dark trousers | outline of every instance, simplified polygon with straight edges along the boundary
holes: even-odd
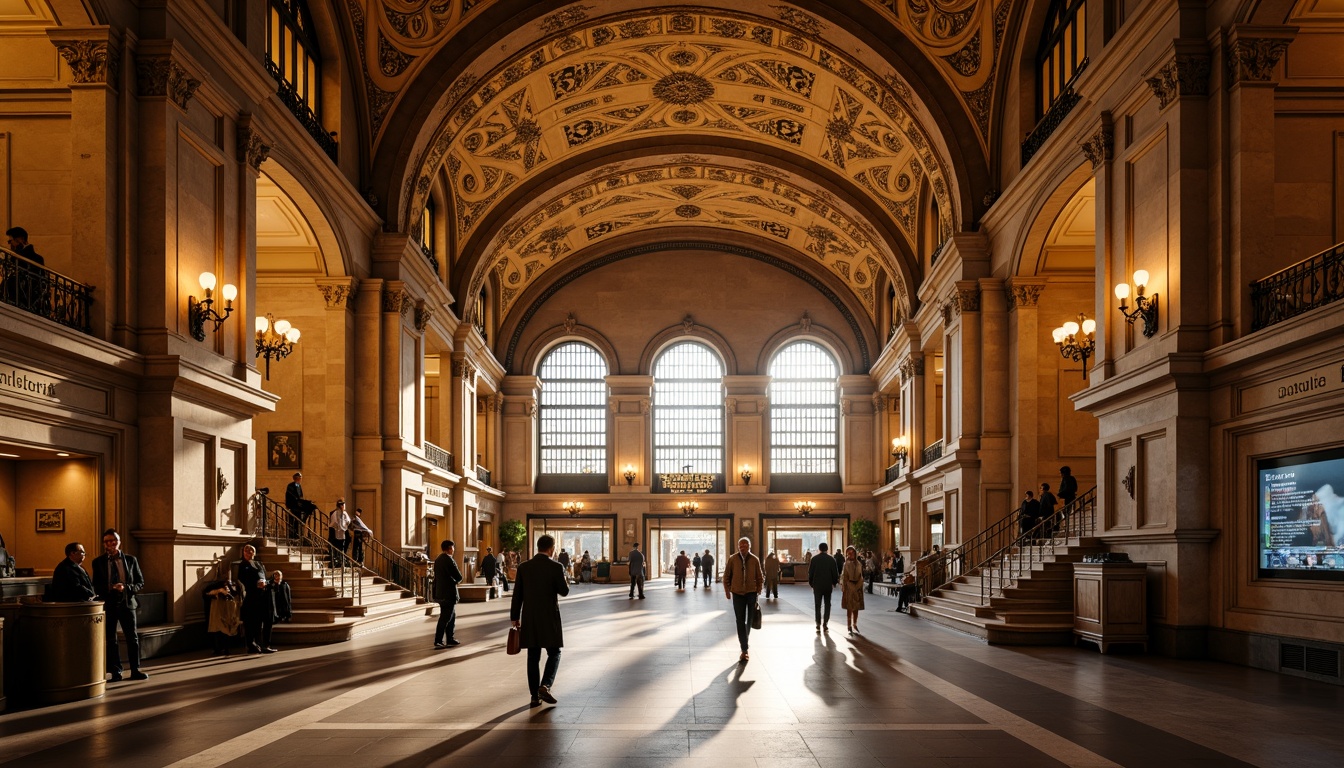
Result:
[[[701,569],[697,566],[694,571],[693,587],[698,587],[701,575]]]
[[[778,589],[779,581],[779,577],[774,577],[773,579],[769,578],[766,579],[765,588],[765,596],[768,598],[773,595],[777,599],[779,596]]]
[[[510,589],[509,584],[507,577],[507,567],[501,567],[499,572],[499,576],[501,580],[502,584],[502,589],[507,592]]]
[[[351,542],[351,557],[356,563],[363,564],[364,556],[364,538],[361,534],[352,537],[348,537],[347,541]]]
[[[539,686],[545,686],[549,689],[554,683],[560,662],[561,652],[560,647],[546,648],[547,658],[544,673],[542,671],[540,661],[542,648],[530,646],[527,650],[527,669],[529,690],[532,697],[536,699]]]
[[[140,652],[137,623],[134,611],[124,603],[105,603],[105,613],[106,666],[109,673],[118,674],[122,672],[117,636],[117,627],[120,625],[128,647],[128,658],[132,672],[140,670]]]
[[[917,591],[917,585],[910,584],[901,586],[898,591],[898,602],[897,611],[906,609],[913,600]]]
[[[245,643],[248,648],[258,650],[270,647],[273,622],[259,618],[245,618],[244,623]]]
[[[633,597],[636,593],[636,588],[638,588],[638,593],[641,598],[644,597],[644,577],[632,575],[630,578],[630,595]]]
[[[439,601],[440,615],[436,625],[435,638],[435,644],[449,640],[455,639],[455,623],[456,619],[455,610],[456,600]]]
[[[683,572],[674,575],[674,586],[679,589],[685,589],[685,582],[686,574]]]
[[[298,510],[290,509],[287,516],[288,532],[289,539],[298,539],[300,527],[303,525],[304,519],[302,513]]]
[[[832,591],[829,587],[823,590],[814,589],[814,608],[816,624],[823,626],[828,624],[831,611],[832,599]]]
[[[744,653],[748,651],[748,640],[753,616],[758,597],[756,593],[750,593],[745,595],[733,594],[732,598],[737,632],[741,650]]]

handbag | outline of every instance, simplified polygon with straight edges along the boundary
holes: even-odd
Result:
[[[506,647],[506,653],[509,655],[516,655],[520,653],[521,649],[520,629],[516,627],[510,627],[507,638]]]
[[[753,606],[753,611],[751,621],[752,628],[757,630],[761,629],[762,623],[762,611],[759,604],[755,603]]]

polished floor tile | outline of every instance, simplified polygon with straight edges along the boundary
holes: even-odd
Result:
[[[1344,702],[1342,688],[1229,665],[1141,656],[1106,656],[1078,648],[994,648],[891,610],[895,604],[879,596],[869,599],[861,637],[814,633],[811,599],[805,586],[784,587],[781,600],[765,603],[763,629],[752,633],[751,661],[739,665],[730,604],[717,589],[676,592],[667,584],[650,584],[647,600],[630,602],[620,586],[577,586],[563,603],[566,642],[555,690],[559,706],[529,707],[522,659],[503,654],[508,605],[502,602],[460,606],[458,632],[464,644],[447,652],[430,649],[433,619],[419,620],[335,646],[287,649],[270,657],[205,658],[197,654],[155,660],[149,682],[114,684],[100,700],[0,715],[0,764],[33,765],[298,767],[459,765],[504,760],[536,768],[811,766],[949,766],[1009,768],[1020,766],[1281,766],[1335,768],[1344,754],[1344,733],[1318,724],[1332,721]]]

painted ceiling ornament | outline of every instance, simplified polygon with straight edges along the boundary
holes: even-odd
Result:
[[[678,216],[684,218],[694,218],[700,215],[702,211],[701,207],[691,204],[684,204],[674,208],[674,213]]]
[[[685,72],[674,72],[664,77],[653,85],[652,92],[654,96],[665,103],[683,106],[702,103],[715,95],[715,88],[708,80],[697,74]]]
[[[781,21],[797,30],[809,35],[816,36],[822,34],[826,29],[824,25],[814,17],[792,6],[772,5],[771,8],[775,10]]]

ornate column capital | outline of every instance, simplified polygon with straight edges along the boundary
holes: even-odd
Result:
[[[1113,160],[1114,132],[1112,119],[1110,112],[1102,112],[1100,126],[1088,139],[1080,144],[1083,154],[1094,169]]]
[[[469,382],[474,382],[479,369],[470,360],[462,359],[460,360],[454,360],[452,364],[452,374],[454,377],[461,378]],[[535,400],[532,405],[535,407]]]
[[[1018,307],[1034,308],[1038,305],[1040,297],[1045,287],[1044,282],[1030,282],[1014,280],[1005,288],[1010,312]]]
[[[981,307],[981,297],[979,285],[973,281],[959,282],[951,298],[959,315],[962,312],[979,312]]]
[[[73,84],[101,84],[116,88],[120,69],[121,53],[119,45],[109,40],[82,39],[78,40],[64,40],[52,39],[53,44],[71,69]]]
[[[1204,97],[1208,95],[1211,68],[1209,55],[1197,53],[1178,53],[1174,58],[1158,70],[1154,76],[1146,79],[1146,83],[1158,99],[1160,109],[1164,109],[1181,97],[1188,96]]]
[[[405,317],[414,306],[414,300],[410,293],[398,284],[388,284],[382,295],[382,308],[384,312],[390,313],[395,312]]]
[[[170,41],[167,46],[145,47],[136,57],[137,90],[141,98],[148,99],[166,98],[184,111],[197,90],[203,82],[190,76],[189,72],[178,60],[180,54]]]
[[[322,296],[327,309],[349,309],[351,305],[350,299],[354,296],[359,282],[353,278],[333,278],[319,281],[317,287]]]
[[[1247,25],[1238,25],[1233,28],[1227,44],[1225,56],[1228,68],[1228,83],[1230,87],[1249,82],[1272,83],[1274,70],[1297,32],[1297,27],[1267,27]]]
[[[881,393],[874,393],[872,396],[872,400],[873,408],[875,413],[885,413],[887,410],[887,397]]]
[[[899,365],[901,378],[903,383],[911,381],[914,377],[924,375],[924,360],[922,356],[915,356],[905,360]]]
[[[260,167],[268,157],[272,147],[266,143],[258,131],[253,127],[254,119],[250,113],[244,113],[236,120],[236,145],[238,161],[252,169],[254,173],[260,173]]]

